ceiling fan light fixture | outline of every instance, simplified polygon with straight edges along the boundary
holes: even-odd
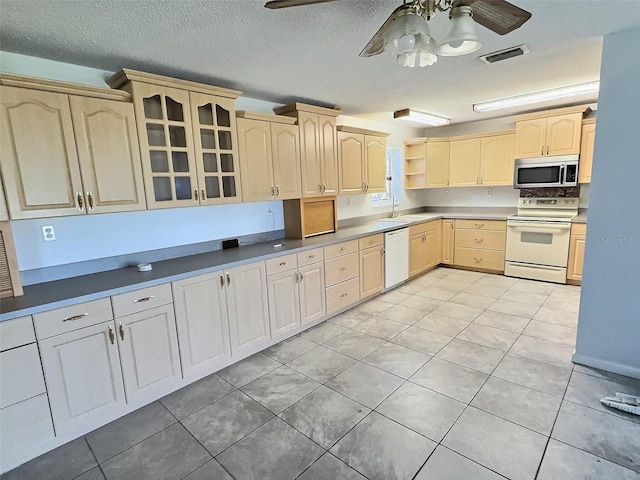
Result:
[[[431,126],[442,126],[450,124],[450,119],[443,117],[427,113],[409,109],[403,109],[394,112],[394,119],[402,119]]]
[[[437,61],[437,57],[433,51],[433,46],[435,43],[432,38],[428,25],[425,19],[415,11],[413,7],[410,6],[400,11],[397,17],[393,19],[384,35],[384,50],[389,53],[396,56],[398,63],[403,66],[412,67],[420,66],[421,67],[431,65]]]
[[[437,49],[437,53],[442,56],[458,56],[473,53],[481,48],[482,44],[477,36],[474,22],[472,18],[472,8],[468,6],[459,6],[451,9],[450,18],[451,25],[447,34]]]
[[[597,94],[599,90],[599,81],[573,85],[519,95],[485,102],[481,102],[473,105],[473,110],[480,113],[497,110],[532,104],[555,100],[565,99],[579,96]]]

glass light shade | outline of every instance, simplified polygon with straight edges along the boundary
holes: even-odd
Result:
[[[476,51],[481,48],[482,44],[479,40],[476,34],[474,22],[471,17],[471,7],[457,7],[452,9],[451,14],[451,26],[449,31],[438,48],[437,53],[442,56],[456,56],[468,54]]]
[[[384,35],[384,50],[395,55],[401,55],[405,53],[424,46],[428,44],[431,39],[431,35],[426,20],[412,10],[408,10],[397,17],[392,21]]]
[[[432,38],[427,44],[418,49],[398,55],[397,60],[400,65],[412,68],[417,67],[426,67],[434,64],[438,59],[437,55],[433,51],[432,46],[435,43]]]

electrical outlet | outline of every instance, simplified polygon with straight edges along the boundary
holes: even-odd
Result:
[[[347,200],[347,206],[350,207],[352,203],[352,199],[349,197]]]
[[[56,240],[54,228],[53,225],[41,226],[43,238],[45,242],[54,241]]]
[[[492,195],[492,190],[493,189],[489,188],[487,190],[487,195],[490,196]]]
[[[270,205],[268,206],[267,207],[267,214],[269,215],[273,213],[273,211]]]
[[[448,197],[450,196],[450,192],[449,190],[445,190],[444,193],[445,197],[449,198]]]

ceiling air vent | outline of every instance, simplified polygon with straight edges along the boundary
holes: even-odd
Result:
[[[524,45],[518,45],[520,46],[512,47],[506,49],[498,51],[485,55],[479,57],[480,60],[488,64],[494,63],[500,61],[515,57],[529,53],[528,48]]]

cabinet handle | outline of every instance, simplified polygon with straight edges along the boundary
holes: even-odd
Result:
[[[82,313],[84,314],[75,315],[70,317],[65,318],[62,320],[63,322],[80,320],[81,319],[88,316],[90,314],[86,313]]]
[[[544,144],[541,148],[541,155],[544,155]]]
[[[348,296],[348,294],[346,293],[344,293],[340,295],[340,298],[344,298]]]
[[[296,273],[298,272],[294,273],[295,277],[295,282],[298,283],[299,281],[298,273]]]
[[[476,223],[474,225],[478,228],[482,228],[486,225],[484,223],[480,224]]]
[[[284,266],[288,263],[285,261],[284,262],[280,262],[279,265],[280,266]]]
[[[341,272],[342,272],[346,271],[346,267],[342,267],[338,270]]]
[[[227,286],[230,286],[231,282],[230,274],[227,271],[226,276]]]
[[[475,259],[476,263],[480,263],[483,259],[482,257],[480,258],[474,257],[474,261]]]
[[[422,236],[422,240],[423,242],[426,241],[426,235],[423,234]]]
[[[276,197],[279,197],[280,196],[280,192],[279,185],[276,185],[275,187],[276,193]]]
[[[343,246],[344,247],[340,247],[339,250],[339,251],[343,251],[347,248]]]
[[[547,150],[546,154],[549,155],[549,146],[547,146]]]
[[[369,242],[370,246],[372,244],[376,242],[374,241],[376,240],[373,239],[369,240]]]
[[[482,238],[480,239],[474,238],[474,241],[477,243],[481,243],[485,240]]]
[[[112,328],[110,324],[108,328],[108,333],[111,344],[113,345],[115,341],[115,337],[113,329]]]
[[[83,212],[84,210],[84,203],[83,199],[82,194],[81,192],[76,192],[76,196],[78,208],[80,212]]]
[[[483,176],[481,176],[480,179],[480,184],[483,185]]]
[[[322,193],[325,193],[326,191],[326,186],[323,182],[322,184]]]
[[[224,277],[221,273],[220,275],[220,282],[221,288],[225,288],[224,287],[225,284]]]
[[[275,187],[273,186],[269,187],[271,188],[271,195],[274,199],[275,197]]]
[[[365,182],[362,182],[362,189],[363,193],[366,192],[366,186]]]
[[[207,200],[206,193],[205,189],[203,187],[201,190],[201,199],[203,202]]]
[[[322,184],[318,184],[318,189],[319,193],[322,193]]]
[[[302,273],[303,272],[299,272],[300,277],[300,281],[301,283],[304,279],[304,277]]]
[[[121,338],[122,341],[124,341],[125,334],[123,326],[121,322],[119,322],[119,334]]]
[[[367,181],[366,186],[366,190],[368,193],[369,187],[369,185]]]
[[[197,188],[194,188],[193,193],[195,203],[199,203],[199,197]]]
[[[315,258],[315,255],[308,255],[307,257],[308,259],[312,259]]]
[[[89,192],[86,192],[89,210],[92,211],[94,208],[94,200],[93,202],[92,192],[88,191]]]
[[[150,296],[141,298],[134,301],[134,303],[143,303],[148,301],[154,298],[154,296],[152,295]]]

